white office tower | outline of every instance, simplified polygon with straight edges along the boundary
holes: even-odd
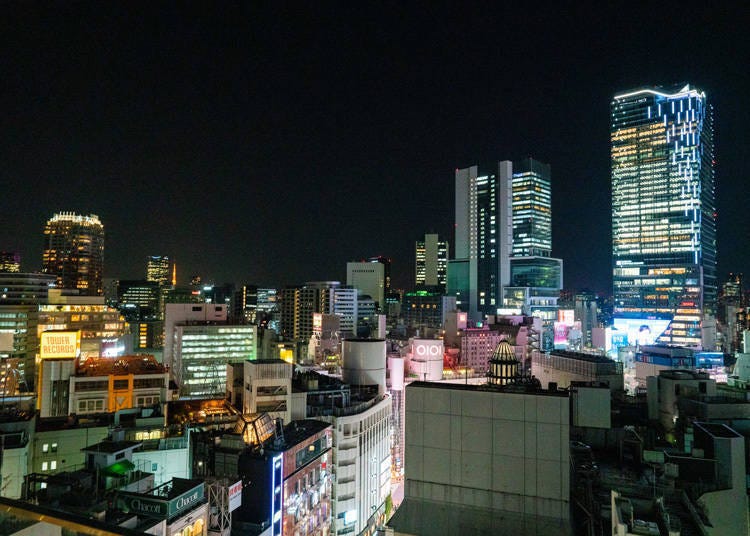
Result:
[[[174,329],[177,324],[206,324],[214,322],[227,322],[227,309],[226,305],[200,303],[169,303],[165,305],[164,348],[163,358],[164,364],[171,367],[172,365],[174,341]]]
[[[223,397],[226,392],[227,364],[256,359],[257,347],[257,325],[231,325],[227,323],[227,306],[223,304],[167,304],[165,314],[165,340],[164,363],[169,366],[171,375],[179,386],[180,397]]]
[[[350,287],[342,287],[334,289],[334,296],[333,313],[340,318],[340,336],[353,336],[356,334],[358,317],[358,292],[356,288]]]
[[[358,289],[359,294],[369,295],[375,301],[378,308],[383,308],[385,303],[385,265],[378,262],[361,262],[347,262],[347,285]]]

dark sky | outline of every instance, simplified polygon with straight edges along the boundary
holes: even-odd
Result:
[[[40,268],[43,224],[57,210],[99,214],[106,227],[105,277],[141,278],[146,255],[165,254],[177,259],[180,282],[195,272],[209,280],[281,285],[319,279],[345,279],[345,261],[380,254],[392,257],[396,286],[409,287],[413,282],[413,242],[426,232],[450,233],[453,220],[453,169],[531,155],[553,166],[553,253],[565,260],[565,287],[609,290],[611,256],[608,115],[612,94],[641,85],[689,82],[705,89],[716,107],[720,278],[728,271],[750,272],[747,197],[749,61],[748,14],[682,4],[569,6],[555,10],[531,2],[518,9],[467,5],[403,7],[399,1],[367,7],[361,2],[265,5],[204,2],[157,8],[151,2],[3,3],[0,7],[0,249],[21,251],[25,271]]]

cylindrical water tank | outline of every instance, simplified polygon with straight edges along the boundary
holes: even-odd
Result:
[[[386,344],[384,339],[344,339],[342,346],[342,373],[343,381],[351,385],[377,385],[379,393],[384,393],[386,384]]]
[[[388,366],[390,373],[390,386],[392,391],[402,391],[404,388],[404,358],[397,356],[392,356],[388,358]]]

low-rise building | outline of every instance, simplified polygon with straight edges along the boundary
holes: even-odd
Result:
[[[544,388],[553,383],[560,388],[568,388],[572,382],[587,382],[606,383],[612,392],[624,390],[624,381],[622,364],[601,355],[560,350],[555,350],[549,353],[536,353],[532,355],[531,372],[541,383]]]
[[[682,398],[696,398],[700,395],[716,396],[716,382],[708,377],[708,373],[692,370],[664,369],[659,372],[658,376],[648,376],[647,383],[648,416],[651,421],[658,421],[663,429],[668,432],[674,430],[676,422],[679,416],[678,401]]]

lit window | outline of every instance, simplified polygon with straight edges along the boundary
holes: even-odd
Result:
[[[55,461],[51,461],[50,465],[50,469],[52,470],[56,470],[57,462]]]
[[[58,444],[56,443],[52,443],[51,448],[51,452],[57,452]]]
[[[46,461],[42,463],[42,471],[47,471],[48,469],[48,461],[47,463]]]
[[[49,444],[45,443],[42,448],[43,453],[47,453],[49,450]]]

